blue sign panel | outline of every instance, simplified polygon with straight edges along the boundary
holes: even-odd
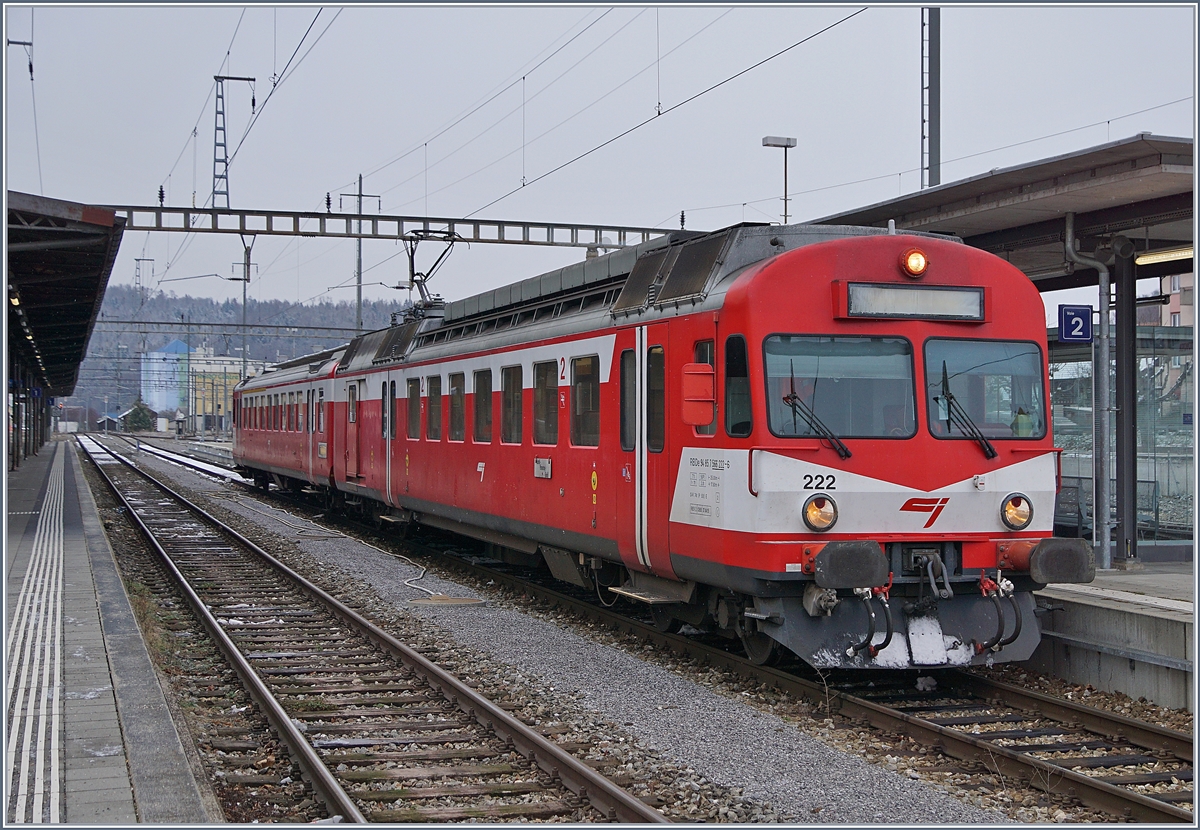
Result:
[[[1063,342],[1072,342],[1089,343],[1093,341],[1092,321],[1093,307],[1087,306],[1059,305],[1059,312],[1058,341]]]

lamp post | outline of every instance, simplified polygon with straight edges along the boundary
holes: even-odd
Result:
[[[771,136],[765,136],[762,140],[762,146],[782,148],[784,152],[784,164],[783,168],[784,176],[783,203],[783,223],[785,226],[788,222],[788,190],[787,179],[788,181],[787,150],[797,145],[797,139],[793,137]]]

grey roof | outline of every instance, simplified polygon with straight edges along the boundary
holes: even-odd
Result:
[[[673,241],[701,235],[693,232],[675,231],[656,239],[547,272],[518,282],[448,303],[445,308],[445,322],[449,322],[507,306],[528,302],[546,296],[627,275],[640,254],[666,245]]]
[[[1194,141],[1190,139],[1144,134],[1013,167],[1002,168],[872,205],[817,219],[813,224],[846,224],[884,226],[890,218],[901,229],[957,234],[968,244],[1004,257],[1029,275],[1041,290],[1096,283],[1095,270],[1068,268],[1064,263],[1063,245],[1065,214],[1074,213],[1082,251],[1088,252],[1116,233],[1126,233],[1140,252],[1191,244],[1193,237]],[[1193,270],[1189,262],[1139,268],[1139,276],[1154,276]]]

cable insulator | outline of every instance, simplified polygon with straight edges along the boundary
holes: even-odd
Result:
[[[31,80],[32,82],[34,78],[33,66],[31,58],[28,63],[28,68]]]
[[[326,205],[327,213],[331,213],[331,193],[327,192],[325,201]]]

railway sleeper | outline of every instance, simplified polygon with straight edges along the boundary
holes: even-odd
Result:
[[[328,764],[335,766],[339,764],[356,765],[370,765],[383,762],[395,761],[402,762],[471,759],[496,757],[498,753],[502,754],[506,751],[504,747],[494,746],[472,746],[460,748],[448,748],[403,752],[345,753],[331,753],[324,757]],[[470,741],[475,740],[477,736],[464,734],[458,742],[454,737],[422,738],[409,739],[408,744],[415,745],[435,743],[439,744]]]
[[[547,791],[546,787],[538,781],[480,784],[470,784],[451,786],[436,786],[409,788],[404,787],[383,791],[358,789],[348,791],[352,797],[365,801],[417,800],[436,798],[456,798],[483,795],[516,795]]]
[[[363,782],[394,780],[428,780],[440,778],[484,777],[500,775],[517,774],[527,771],[510,763],[454,766],[437,766],[401,769],[363,770],[342,771],[339,777],[346,781]]]
[[[449,807],[433,809],[385,810],[375,811],[366,815],[370,822],[404,823],[437,823],[475,819],[504,818],[549,818],[574,812],[577,807],[565,801],[555,800],[545,802],[504,805],[496,805],[485,807]]]

